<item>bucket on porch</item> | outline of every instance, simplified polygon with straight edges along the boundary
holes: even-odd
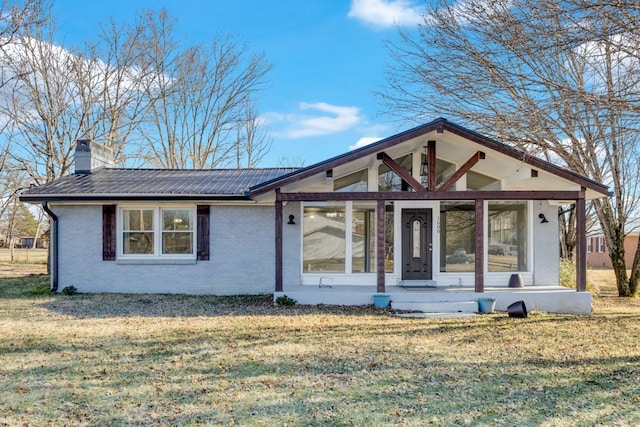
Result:
[[[377,308],[386,308],[389,306],[390,302],[390,295],[385,293],[379,293],[373,295],[374,307]]]
[[[508,287],[513,288],[520,288],[524,287],[523,279],[521,275],[519,274],[512,274],[509,280]]]
[[[520,300],[513,303],[509,305],[507,309],[509,317],[524,318],[528,317],[527,316],[527,310],[524,301]]]
[[[493,313],[495,309],[496,301],[496,299],[492,298],[479,298],[478,301],[479,313]]]

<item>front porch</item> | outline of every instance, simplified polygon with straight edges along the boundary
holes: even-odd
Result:
[[[573,289],[557,286],[538,286],[518,288],[492,287],[485,288],[483,292],[475,292],[472,287],[406,288],[399,286],[386,286],[386,292],[390,297],[391,309],[411,310],[415,307],[428,307],[431,303],[434,309],[414,310],[427,312],[438,311],[464,311],[464,306],[469,307],[480,298],[495,298],[497,311],[506,311],[509,305],[520,300],[524,301],[528,311],[542,311],[552,313],[561,313],[587,315],[591,314],[591,292],[577,292]],[[296,300],[298,304],[309,305],[325,304],[330,305],[373,305],[373,297],[376,293],[376,286],[338,285],[302,285],[286,287],[283,291],[273,293],[275,298],[284,295]],[[452,308],[457,303],[462,303],[459,309]],[[435,307],[446,307],[439,310]]]

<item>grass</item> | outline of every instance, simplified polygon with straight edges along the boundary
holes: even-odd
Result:
[[[637,385],[640,378],[640,300],[603,296],[595,299],[593,316],[552,315],[535,312],[525,319],[512,319],[503,313],[456,319],[412,319],[393,317],[391,312],[369,308],[305,307],[274,307],[270,297],[224,297],[169,295],[100,295],[48,296],[46,275],[0,279],[0,425],[287,425],[291,426],[324,425],[489,425],[522,426],[637,425],[640,403]]]

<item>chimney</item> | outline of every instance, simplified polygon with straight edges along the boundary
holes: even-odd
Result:
[[[91,140],[76,140],[75,159],[75,174],[83,174],[95,172],[96,170],[108,167],[114,167],[115,165],[113,158],[113,150],[103,145],[97,143]]]

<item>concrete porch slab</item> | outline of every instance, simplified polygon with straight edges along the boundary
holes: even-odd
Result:
[[[450,288],[426,289],[414,290],[402,288],[398,286],[388,286],[385,292],[390,295],[391,305],[400,303],[423,303],[446,302],[452,303],[476,301],[480,298],[492,298],[496,299],[495,311],[507,311],[508,306],[517,301],[524,301],[528,311],[540,311],[552,313],[586,315],[591,314],[591,294],[587,292],[577,292],[573,289],[556,286],[527,286],[523,288],[488,288],[482,293],[477,293],[471,288],[454,287]],[[274,293],[274,299],[282,295],[286,295],[296,300],[298,304],[307,305],[325,304],[330,305],[373,305],[373,295],[377,293],[375,286],[334,285],[330,288],[324,287],[299,285],[286,287],[284,291]]]

